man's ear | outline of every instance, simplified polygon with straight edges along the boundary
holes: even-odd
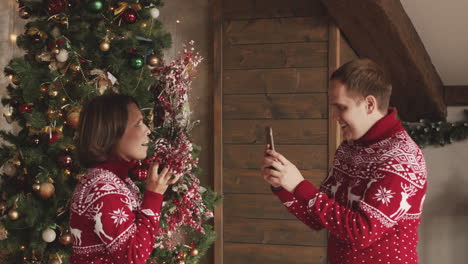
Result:
[[[378,111],[378,103],[376,97],[372,95],[368,95],[365,99],[364,101],[366,105],[366,108],[367,114],[370,114],[376,111]]]

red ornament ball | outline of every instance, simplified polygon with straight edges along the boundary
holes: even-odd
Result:
[[[134,180],[139,181],[145,181],[147,179],[148,175],[148,169],[143,168],[140,166],[137,167],[131,171],[131,175]]]
[[[57,160],[62,167],[66,167],[70,166],[73,162],[73,161],[72,157],[68,154],[63,154],[58,156]]]
[[[58,132],[52,132],[52,133],[48,138],[49,143],[52,144],[59,140],[61,138],[61,134]]]
[[[137,20],[137,13],[134,9],[128,8],[122,13],[122,15],[123,19],[126,23],[131,24],[135,23]]]
[[[50,14],[57,14],[63,11],[67,8],[68,4],[68,0],[48,0],[48,7]]]
[[[31,106],[30,106],[26,104],[20,104],[18,107],[18,111],[22,114],[26,112],[28,112],[28,113],[32,111],[32,110]]]

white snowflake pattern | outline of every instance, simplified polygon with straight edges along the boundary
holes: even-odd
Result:
[[[114,210],[111,214],[111,219],[114,219],[114,224],[120,225],[121,224],[127,221],[129,215],[124,212],[123,208],[118,208],[120,209]]]
[[[390,204],[390,199],[393,198],[395,193],[390,190],[388,190],[384,187],[380,186],[378,191],[375,195],[374,199],[378,199],[377,200],[382,202],[384,205],[388,205],[389,202]]]

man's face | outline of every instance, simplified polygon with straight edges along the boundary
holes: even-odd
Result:
[[[347,91],[347,87],[339,81],[333,80],[331,82],[331,88],[330,103],[333,108],[333,117],[339,124],[342,130],[342,135],[345,140],[356,140],[360,138],[369,130],[373,123],[369,116],[364,98],[359,99],[355,97],[353,98]]]

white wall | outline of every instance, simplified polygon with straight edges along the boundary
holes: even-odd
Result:
[[[468,19],[467,15],[468,9],[468,0],[450,0],[446,1],[436,0],[400,0],[405,10],[411,19],[429,54],[445,86],[446,85],[468,85]]]
[[[427,194],[423,211],[423,219],[419,230],[420,238],[419,252],[420,258],[420,263],[427,264],[443,264],[468,263],[468,172],[467,168],[468,160],[468,140],[464,140],[444,147],[427,147],[423,149],[427,164],[428,172],[428,187]],[[468,108],[468,106],[464,107],[448,107],[448,119],[452,121],[460,121],[464,119],[463,109]]]

